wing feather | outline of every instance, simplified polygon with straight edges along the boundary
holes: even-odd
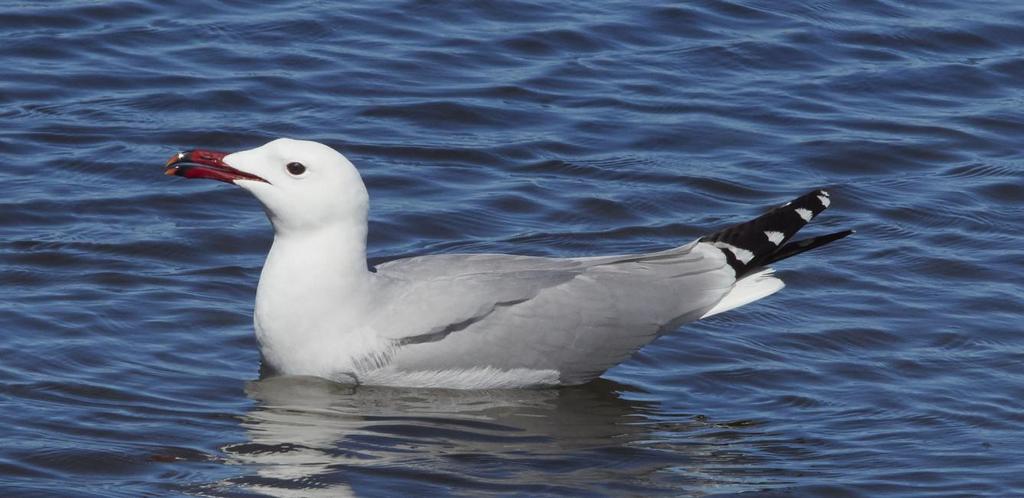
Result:
[[[558,370],[563,383],[582,383],[621,361],[665,331],[681,323],[699,318],[725,295],[736,280],[722,253],[708,244],[691,244],[671,250],[642,255],[571,259],[561,259],[488,255],[423,257],[378,266],[378,272],[393,280],[391,287],[397,298],[384,300],[395,304],[373,323],[379,334],[401,346],[394,356],[395,367],[411,370],[431,370],[488,366],[502,369],[525,368]]]

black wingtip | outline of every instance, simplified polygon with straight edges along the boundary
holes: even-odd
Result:
[[[831,200],[829,193],[823,189],[816,189],[780,206],[774,208],[755,219],[706,236],[699,240],[716,246],[725,254],[728,264],[733,267],[739,277],[747,274],[761,267],[812,249],[853,234],[853,229],[795,242],[788,242],[799,230],[815,217],[829,207]]]
[[[817,248],[855,233],[854,229],[842,231],[822,236],[814,237],[791,242],[780,248],[767,259],[762,265],[770,264],[799,254]]]

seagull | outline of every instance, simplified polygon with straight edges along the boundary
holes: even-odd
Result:
[[[850,235],[851,230],[790,242],[797,231],[831,204],[829,193],[819,188],[755,218],[668,250],[639,254],[561,258],[498,254],[437,254],[394,260],[369,268],[366,257],[369,197],[359,172],[344,155],[317,142],[281,138],[254,149],[232,153],[198,150],[177,153],[165,164],[165,174],[233,183],[254,195],[262,204],[274,230],[274,239],[261,274],[255,298],[254,325],[265,369],[273,374],[314,376],[348,384],[461,389],[521,388],[585,384],[660,336],[683,325],[763,299],[785,287],[768,265]]]

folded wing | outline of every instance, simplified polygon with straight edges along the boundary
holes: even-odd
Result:
[[[484,365],[499,369],[557,370],[561,383],[582,383],[618,363],[665,331],[698,318],[714,306],[731,288],[736,279],[723,254],[709,244],[693,244],[652,254],[572,259],[559,259],[495,255],[442,255],[403,260],[378,266],[379,275],[392,279],[390,309],[385,309],[373,325],[380,335],[393,341],[397,348],[392,363],[395,367],[411,370],[471,369]]]

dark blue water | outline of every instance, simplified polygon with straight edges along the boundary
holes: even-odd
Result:
[[[650,6],[631,2],[231,2],[206,3],[141,1],[5,3],[0,9],[0,486],[5,496],[273,496],[516,495],[1024,496],[1024,28],[1024,8],[1018,1],[694,2]],[[482,251],[551,255],[592,255],[667,248],[759,213],[819,185],[832,191],[832,207],[808,233],[855,227],[858,235],[778,266],[789,287],[774,297],[669,334],[589,386],[543,391],[465,392],[346,387],[308,379],[259,379],[259,358],[250,320],[255,286],[272,233],[257,202],[237,187],[161,176],[163,161],[181,148],[248,149],[280,136],[318,140],[342,149],[362,170],[372,195],[371,255],[374,261],[412,254]]]

